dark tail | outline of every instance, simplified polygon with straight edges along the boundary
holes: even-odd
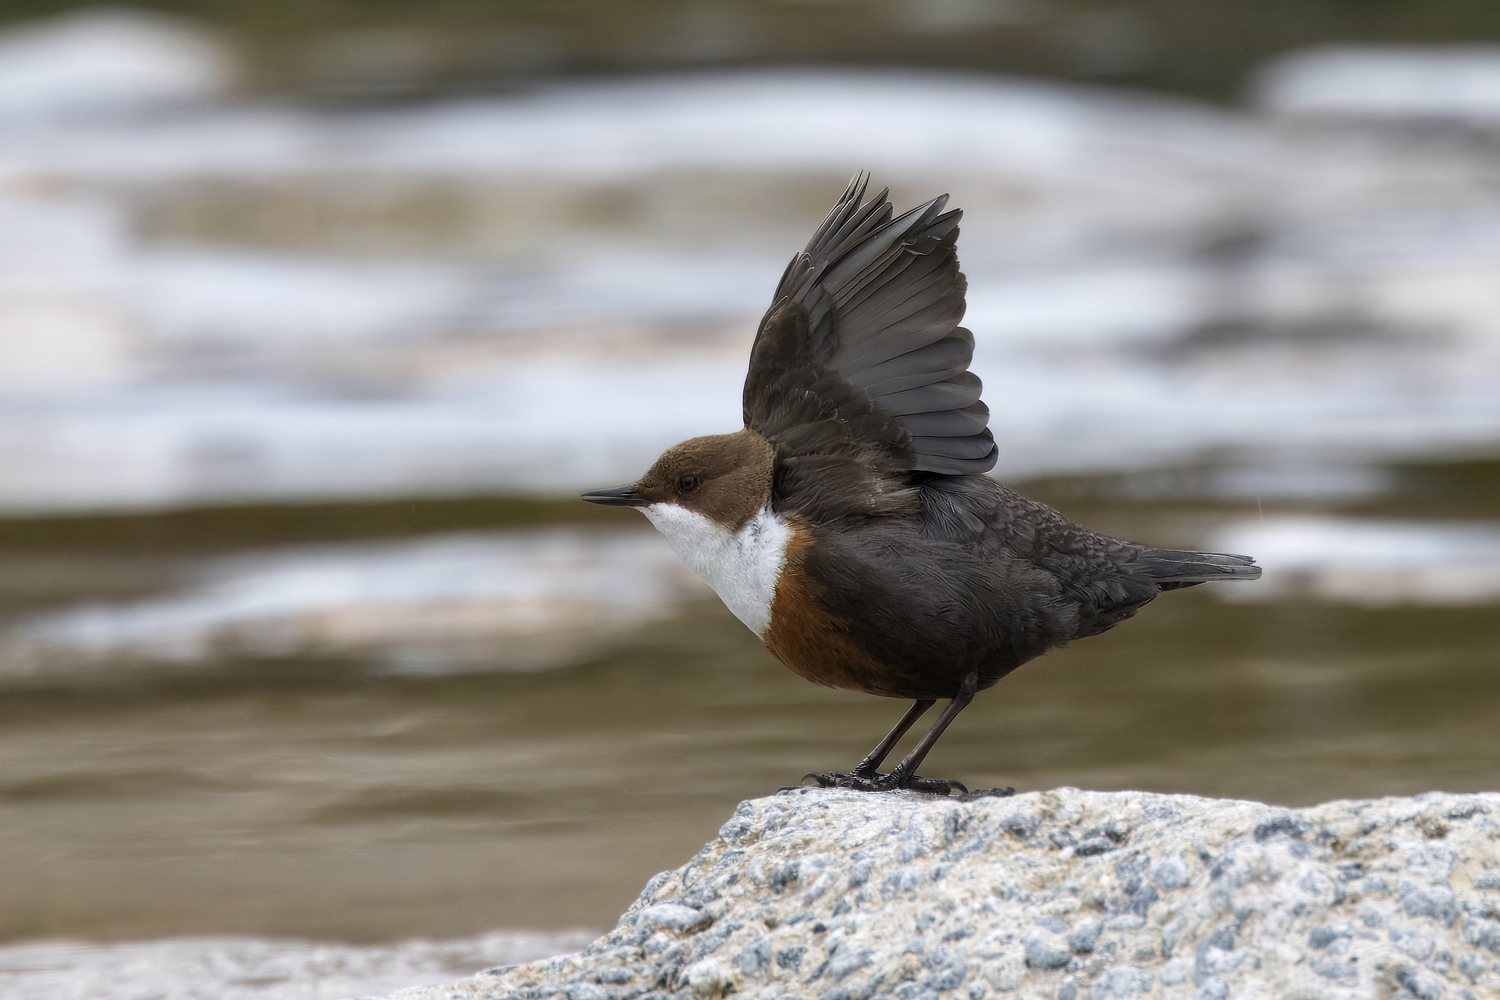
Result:
[[[1130,569],[1143,573],[1157,583],[1160,590],[1172,590],[1220,580],[1251,580],[1261,577],[1262,570],[1250,556],[1154,548],[1142,548],[1139,553],[1129,564]]]

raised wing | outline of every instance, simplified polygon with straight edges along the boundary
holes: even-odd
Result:
[[[947,198],[942,196],[894,219],[885,191],[862,203],[867,178],[857,177],[803,250],[788,265],[755,340],[744,395],[744,423],[774,443],[780,456],[807,456],[832,450],[859,461],[865,476],[917,471],[955,475],[984,473],[995,465],[996,453],[978,378],[967,370],[972,356],[973,335],[957,325],[964,312],[965,279],[959,270],[955,247],[961,211],[943,211]]]

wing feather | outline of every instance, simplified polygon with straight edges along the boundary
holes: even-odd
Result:
[[[987,458],[992,465],[994,458],[994,445],[975,435],[959,437],[917,437],[913,439],[915,448],[921,448],[925,453],[950,459],[956,462],[970,462],[981,461]]]
[[[864,386],[873,398],[945,380],[967,370],[973,348],[972,335],[965,328],[957,328],[954,334],[921,350],[913,351],[849,374],[851,381]]]
[[[904,415],[902,422],[915,437],[969,437],[983,430],[987,425],[989,414],[988,408],[980,401],[967,407],[936,412],[923,412]]]
[[[963,409],[979,401],[982,389],[979,378],[971,373],[965,371],[952,379],[885,395],[878,400],[878,405],[893,416],[902,417],[912,414],[924,414],[933,412]]]

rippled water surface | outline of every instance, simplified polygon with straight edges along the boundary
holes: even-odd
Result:
[[[1482,53],[1429,79],[1429,55],[1331,53],[1269,67],[1242,108],[1039,80],[878,69],[744,68],[611,79],[594,73],[476,96],[309,105],[230,96],[227,51],[190,26],[104,12],[0,36],[0,792],[0,996],[260,1000],[375,993],[567,947],[610,923],[653,873],[685,862],[743,799],[861,759],[905,705],[811,686],[779,666],[632,511],[581,505],[572,494],[633,479],[669,442],[738,426],[746,350],[779,274],[855,170],[870,170],[901,210],[947,190],[965,211],[961,249],[978,373],[1001,448],[997,474],[1104,532],[1164,545],[1242,550],[1262,558],[1263,582],[1167,594],[1132,623],[1031,664],[977,699],[923,768],[977,786],[1136,788],[1306,804],[1335,797],[1495,788],[1500,760],[1500,191],[1494,106],[1430,103],[1491,63]]]
[[[184,934],[247,933],[361,941],[470,934],[494,928],[606,927],[653,872],[685,862],[744,797],[766,794],[812,770],[852,766],[903,710],[899,702],[815,688],[786,671],[712,598],[691,590],[651,622],[516,668],[499,645],[490,665],[466,656],[390,660],[368,653],[249,655],[242,650],[159,662],[89,656],[14,660],[0,683],[0,842],[8,872],[0,884],[0,937],[128,939]],[[1500,770],[1500,614],[1493,598],[1433,603],[1412,599],[1370,607],[1318,598],[1289,584],[1272,600],[1225,600],[1205,588],[1166,596],[1112,634],[1051,654],[984,693],[946,735],[924,770],[976,786],[1142,788],[1302,804],[1338,797],[1491,789]],[[276,518],[283,536],[351,544],[400,532],[525,528],[572,517],[605,531],[599,538],[631,537],[635,524],[582,506],[474,502],[362,508],[199,512],[147,523],[119,521],[101,546],[86,519],[5,524],[10,567],[1,579],[10,634],[62,607],[158,607],[163,595],[193,593],[205,564],[264,548],[257,519]],[[1033,483],[1062,508],[1106,531],[1167,544],[1208,540],[1225,524],[1269,525],[1291,512],[1249,502],[1150,497],[1151,480]],[[1400,518],[1419,508],[1463,525],[1495,516],[1492,462],[1385,472],[1395,492],[1323,506],[1317,516]],[[192,523],[217,517],[214,547],[195,537]]]

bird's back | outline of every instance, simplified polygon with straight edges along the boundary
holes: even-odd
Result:
[[[1256,579],[1262,572],[1250,556],[1159,548],[1102,535],[1071,520],[1049,506],[1015,492],[984,476],[932,477],[921,485],[924,536],[970,548],[998,568],[1024,563],[1044,571],[1058,582],[1059,591],[1076,605],[1078,622],[1070,639],[1099,634],[1128,617],[1162,591],[1227,579]]]
[[[902,676],[895,692],[908,697],[947,697],[947,688],[968,669],[979,666],[981,686],[989,686],[1026,661],[1075,639],[1098,634],[1129,618],[1161,592],[1215,579],[1254,578],[1261,572],[1247,557],[1154,548],[1097,534],[1039,502],[1016,493],[983,476],[918,476],[914,484],[921,500],[920,514],[871,520],[862,517],[816,525],[804,568],[817,583],[820,598],[840,620],[851,622],[872,651]]]

